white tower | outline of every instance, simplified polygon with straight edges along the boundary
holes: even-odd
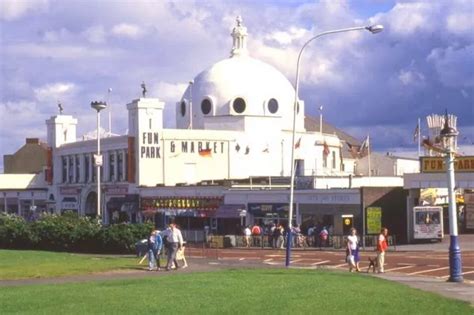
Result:
[[[46,120],[47,128],[47,142],[49,147],[55,148],[59,147],[64,144],[71,143],[76,141],[76,133],[77,119],[72,116],[68,115],[59,115],[53,116],[50,119]]]
[[[163,183],[163,137],[162,133],[163,129],[163,115],[164,103],[158,99],[154,98],[140,98],[127,104],[129,123],[128,135],[134,139],[135,155],[135,166],[137,177],[137,185],[153,186]]]

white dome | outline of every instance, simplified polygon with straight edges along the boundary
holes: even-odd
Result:
[[[282,129],[292,129],[292,114],[295,91],[292,85],[284,75],[272,66],[256,59],[249,57],[245,48],[245,38],[234,38],[234,46],[231,53],[231,57],[216,63],[196,76],[194,80],[185,91],[181,100],[177,105],[177,128],[186,128],[190,125],[189,112],[192,108],[192,129],[205,129],[205,123],[224,116],[233,117],[235,121],[243,116],[260,117],[276,117]],[[300,109],[297,119],[297,125],[301,127],[304,116],[304,104],[300,101]],[[242,36],[242,30],[236,36]],[[233,37],[236,32],[236,27],[233,32]],[[192,106],[188,106],[191,99]],[[246,28],[243,33],[246,37]],[[236,48],[236,42],[240,46]]]

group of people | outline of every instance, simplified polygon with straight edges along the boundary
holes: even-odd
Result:
[[[161,232],[158,230],[153,230],[150,235],[147,241],[148,247],[148,270],[161,270],[160,261],[161,255],[166,249],[167,259],[165,270],[169,271],[174,267],[176,269],[181,268],[185,268],[188,266],[184,254],[185,247],[181,231],[178,228],[175,223],[171,223],[165,231]],[[180,267],[177,260],[182,260],[184,264]]]
[[[359,248],[359,237],[357,236],[357,232],[355,228],[351,228],[350,234],[347,238],[346,260],[349,265],[349,271],[351,272],[355,271],[360,272],[360,268],[359,264],[360,260]],[[377,238],[376,252],[377,252],[376,263],[377,273],[384,273],[385,253],[388,247],[388,229],[384,227],[381,231]]]

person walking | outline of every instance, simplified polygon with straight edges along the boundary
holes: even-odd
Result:
[[[153,230],[147,240],[147,244],[148,254],[147,252],[148,258],[148,270],[151,271],[157,268],[156,261],[156,255],[155,251],[156,245],[155,247],[156,239],[156,232]]]
[[[381,232],[378,237],[377,248],[377,272],[380,273],[384,273],[384,269],[385,253],[388,247],[388,229],[384,227],[384,228],[381,229]]]
[[[244,230],[244,243],[245,247],[249,248],[250,247],[251,237],[251,231],[249,227],[250,226],[246,226],[246,228]]]
[[[359,242],[356,229],[355,228],[351,228],[350,230],[350,234],[347,238],[347,261],[349,265],[349,271],[352,272],[354,267],[355,267],[356,271],[360,273],[359,261],[360,263],[359,250]]]
[[[157,268],[157,271],[161,270],[160,262],[161,254],[163,247],[163,241],[159,230],[155,230],[155,242],[153,248],[153,252],[155,256]]]
[[[183,244],[183,239],[181,231],[178,229],[175,223],[172,223],[169,225],[170,229],[167,236],[167,240],[169,245],[168,248],[168,258],[166,267],[166,271],[170,271],[173,263],[175,264],[177,270],[179,267],[176,258],[177,251],[182,248]]]

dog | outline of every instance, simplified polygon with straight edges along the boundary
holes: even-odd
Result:
[[[375,274],[377,267],[377,259],[375,258],[370,258],[369,256],[368,261],[369,259],[369,265],[367,271],[368,274],[370,270],[372,267],[372,269]]]

